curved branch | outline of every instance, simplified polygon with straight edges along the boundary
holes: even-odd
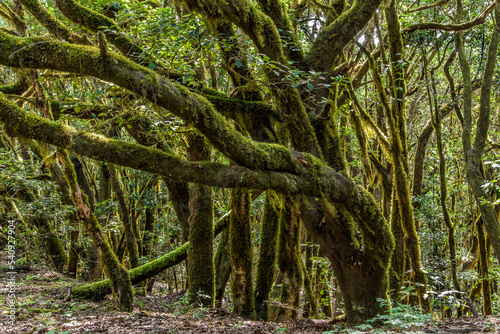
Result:
[[[418,30],[429,30],[456,31],[460,31],[467,30],[475,26],[480,25],[484,23],[486,18],[493,10],[497,4],[498,4],[499,0],[497,0],[488,6],[473,20],[457,24],[442,24],[434,22],[425,22],[417,24],[412,25],[405,30],[403,34],[408,34]]]
[[[0,122],[5,124],[5,128],[11,136],[20,136],[45,142],[90,158],[156,174],[180,182],[190,182],[225,188],[246,188],[263,190],[272,189],[280,193],[291,195],[300,194],[320,198],[327,198],[343,207],[364,224],[386,224],[373,197],[363,189],[356,186],[352,180],[328,167],[318,164],[312,156],[307,155],[308,163],[301,166],[300,175],[281,172],[254,170],[241,166],[207,162],[187,162],[170,153],[136,144],[110,139],[99,135],[79,131],[69,126],[51,121],[27,112],[0,94]]]
[[[48,11],[46,7],[40,4],[39,0],[19,0],[52,35],[61,40],[65,40],[72,43],[88,45],[92,44],[90,40],[85,36],[80,36],[71,32],[71,30],[59,20],[57,19],[55,15]]]
[[[110,53],[106,59],[102,59],[100,52],[95,48],[36,38],[22,38],[13,36],[0,32],[0,43],[3,51],[0,55],[0,64],[12,67],[53,69],[92,76],[113,83],[139,95],[175,114],[194,126],[213,144],[215,148],[241,165],[264,170],[296,172],[300,170],[300,163],[290,151],[282,146],[253,142],[234,129],[230,122],[217,112],[209,101],[203,97],[191,92],[185,87],[173,83],[147,68],[142,67],[120,56]]]
[[[73,0],[56,0],[57,6],[64,16],[73,22],[95,33],[100,31],[104,33],[108,41],[112,44],[124,55],[140,65],[147,66],[153,61],[160,74],[164,75],[171,79],[175,80],[181,78],[180,74],[171,72],[166,70],[166,66],[148,56],[142,48],[123,32],[121,28],[117,25],[115,21],[108,17],[84,6]]]
[[[380,4],[381,0],[371,0],[369,1],[357,0],[350,9],[341,14],[335,21],[321,31],[315,41],[311,48],[314,68],[320,71],[328,72],[331,68],[335,60],[342,50],[356,35],[371,19],[378,8]]]
[[[430,5],[426,5],[420,6],[414,9],[410,9],[405,12],[407,13],[411,13],[415,12],[429,9],[447,4],[451,0],[442,0]]]

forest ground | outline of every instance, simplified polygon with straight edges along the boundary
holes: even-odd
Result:
[[[5,252],[0,252],[0,333],[60,334],[81,333],[250,333],[258,334],[279,333],[432,333],[500,333],[500,316],[443,320],[416,326],[403,326],[380,329],[347,328],[343,325],[334,325],[325,320],[313,320],[303,319],[288,323],[278,323],[255,321],[241,318],[222,308],[209,310],[189,307],[182,298],[182,292],[172,293],[161,293],[162,285],[157,283],[151,296],[136,296],[134,313],[129,313],[116,311],[116,306],[113,300],[107,297],[100,301],[72,300],[65,300],[69,289],[80,282],[45,268],[36,267],[16,273],[16,319],[13,325],[8,322],[7,276],[6,257]]]

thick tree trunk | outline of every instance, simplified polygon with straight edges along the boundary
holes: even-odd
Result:
[[[300,302],[300,292],[303,280],[301,262],[299,250],[300,226],[297,209],[294,205],[293,199],[289,197],[284,197],[283,201],[283,205],[280,217],[280,237],[278,261],[278,265],[280,270],[283,274],[280,302],[281,307],[278,312],[277,321],[283,322],[297,319]]]
[[[200,301],[204,306],[214,307],[215,303],[215,272],[214,268],[213,239],[214,234],[213,225],[213,208],[212,191],[211,187],[197,184],[190,184],[189,191],[189,206],[190,210],[189,223],[188,272],[189,281],[188,286],[188,291],[191,302]],[[196,134],[191,134],[188,139],[188,160],[193,161],[199,161],[210,160],[211,156],[211,151],[203,136]]]
[[[380,227],[375,234],[361,229],[364,247],[360,248],[358,243],[354,237],[353,220],[339,220],[339,216],[345,218],[344,208],[336,208],[327,202],[323,200],[321,209],[316,201],[309,199],[304,199],[300,208],[300,217],[306,228],[313,238],[318,241],[325,255],[331,262],[344,300],[347,319],[349,323],[356,324],[361,323],[384,311],[377,299],[387,299],[389,259],[394,247],[394,242],[388,225],[380,212],[377,216],[379,222],[375,224]],[[370,201],[371,195],[365,194],[365,200]]]
[[[234,308],[234,312],[244,316],[253,317],[254,313],[252,266],[252,248],[251,237],[250,214],[250,206],[251,200],[250,191],[245,189],[233,189],[231,196],[231,212],[230,235],[232,276],[233,274],[231,289]]]
[[[280,212],[280,200],[274,191],[267,191],[264,204],[264,211],[261,224],[261,239],[259,251],[259,256],[257,264],[256,281],[254,296],[254,302],[257,318],[267,321],[269,321],[268,302],[275,276],[276,259],[279,230]]]

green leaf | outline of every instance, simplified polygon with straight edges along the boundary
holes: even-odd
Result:
[[[157,65],[153,62],[150,62],[148,65],[151,70],[155,70],[156,66]]]
[[[311,83],[307,83],[307,89],[311,91],[314,87],[313,86]]]

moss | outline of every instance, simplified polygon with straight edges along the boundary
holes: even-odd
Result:
[[[231,195],[231,215],[230,230],[231,262],[233,277],[231,287],[232,298],[235,312],[244,316],[254,317],[253,285],[252,264],[252,248],[251,237],[250,214],[250,206],[251,198],[249,190],[243,189],[233,189]]]
[[[182,262],[187,258],[187,251],[189,243],[188,242],[170,252],[154,260],[129,271],[131,282],[133,284],[139,283],[160,273],[165,270]],[[111,287],[109,279],[74,288],[71,295],[75,298],[93,298],[111,292]],[[229,224],[229,215],[226,215],[218,221],[214,228],[214,235],[217,235],[223,231]]]
[[[291,306],[291,308],[287,307],[280,307],[277,320],[281,322],[297,319],[298,315],[297,309],[299,308],[300,300],[300,290],[303,282],[302,273],[302,267],[299,249],[300,227],[300,221],[298,217],[298,209],[294,203],[293,198],[288,197],[284,197],[280,220],[278,267],[283,274],[283,278],[280,299],[280,304]]]
[[[215,290],[216,288],[215,299],[215,307],[221,307],[227,283],[230,277],[231,273],[230,246],[229,229],[226,229],[221,235],[215,256],[214,261],[216,271]]]
[[[189,191],[189,206],[190,210],[189,223],[188,276],[188,292],[191,302],[197,301],[199,298],[203,305],[210,307],[214,307],[215,303],[215,276],[213,252],[213,246],[212,242],[214,233],[213,228],[213,208],[212,191],[211,187],[197,184],[191,184]],[[211,150],[204,137],[196,133],[188,136],[188,145],[187,154],[188,160],[197,161],[210,160],[211,156]]]
[[[274,280],[277,257],[277,250],[279,231],[280,213],[281,207],[280,200],[274,191],[267,191],[264,204],[264,211],[261,224],[261,240],[257,265],[256,278],[256,283],[254,297],[255,306],[257,318],[265,321],[269,321],[268,305],[266,301],[269,299]]]

